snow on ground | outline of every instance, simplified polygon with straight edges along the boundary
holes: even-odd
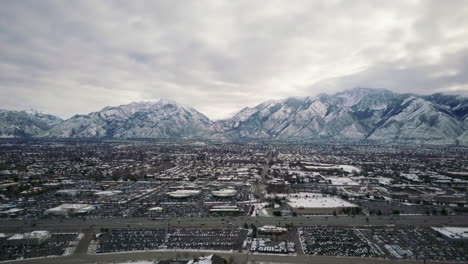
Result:
[[[293,207],[296,208],[322,208],[343,207],[356,207],[356,205],[348,202],[340,198],[336,197],[332,197],[314,196],[315,197],[293,198],[289,198],[289,200],[288,204]]]
[[[386,185],[390,185],[393,180],[392,178],[384,177],[379,177],[375,178],[379,181],[379,184]]]
[[[345,171],[351,173],[354,171],[356,171],[358,173],[362,172],[361,171],[361,169],[357,167],[350,165],[339,165],[337,166],[341,168]]]
[[[289,200],[288,204],[289,204],[295,207],[305,207],[303,208],[320,207],[326,208],[333,207],[355,207],[355,205],[335,196],[325,196],[320,193],[312,193],[302,192],[300,193],[295,193],[290,195],[286,194],[280,194],[276,196],[281,197],[285,197]]]
[[[329,180],[330,180],[333,185],[351,185],[355,186],[356,185],[360,185],[352,179],[347,177],[323,177],[324,179]]]
[[[401,177],[405,178],[411,181],[417,182],[421,182],[420,178],[415,174],[411,173],[400,173]]]

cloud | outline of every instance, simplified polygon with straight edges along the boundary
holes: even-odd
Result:
[[[303,96],[326,92],[330,93],[354,87],[368,87],[385,88],[398,92],[430,93],[439,92],[467,94],[468,80],[468,8],[465,1],[391,1],[385,2],[363,1],[266,1],[31,1],[8,1],[0,4],[0,105],[12,109],[35,108],[65,117],[77,113],[84,114],[107,106],[160,98],[168,98],[193,107],[213,118],[224,118],[246,106],[251,106],[270,99],[278,99],[290,96]]]

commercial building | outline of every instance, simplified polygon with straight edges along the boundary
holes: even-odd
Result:
[[[96,208],[96,207],[92,205],[84,204],[62,204],[62,205],[52,208],[48,209],[45,211],[45,215],[66,216],[82,214],[87,214],[97,209]]]
[[[266,226],[259,227],[258,230],[259,233],[268,234],[280,234],[285,232],[288,230],[285,228],[268,225],[264,225]]]
[[[7,243],[11,245],[18,245],[22,244],[35,245],[39,245],[43,243],[45,241],[51,238],[51,235],[49,231],[32,231],[34,232],[27,233],[23,233],[15,234],[9,238],[7,239]]]
[[[443,235],[446,239],[453,241],[468,241],[468,227],[432,227],[432,229]]]

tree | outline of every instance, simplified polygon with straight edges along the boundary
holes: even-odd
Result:
[[[446,209],[444,207],[441,211],[442,216],[443,215],[447,215],[448,213]]]

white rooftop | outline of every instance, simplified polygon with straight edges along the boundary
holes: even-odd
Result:
[[[33,231],[29,233],[23,233],[15,234],[8,239],[9,240],[20,240],[26,238],[41,238],[49,236],[50,232],[48,231]]]
[[[432,227],[432,229],[452,239],[468,239],[468,227]]]
[[[95,195],[102,196],[111,196],[123,193],[121,190],[113,190],[109,191],[99,191],[94,193]]]

